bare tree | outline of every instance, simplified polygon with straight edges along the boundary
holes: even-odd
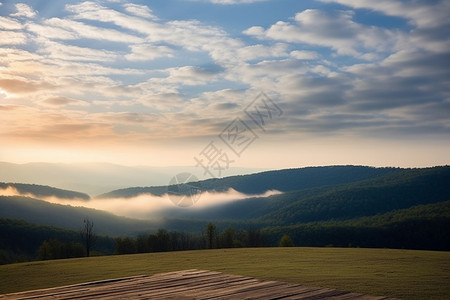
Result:
[[[86,250],[86,256],[89,257],[93,244],[94,246],[95,240],[95,234],[93,230],[94,224],[90,219],[86,218],[85,220],[84,218],[84,223],[83,227],[81,231],[82,240]]]

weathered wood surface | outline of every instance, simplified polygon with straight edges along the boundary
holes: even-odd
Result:
[[[139,276],[92,282],[47,289],[0,295],[0,299],[206,299],[302,299],[317,300],[321,299],[348,300],[386,300],[390,298],[370,296],[325,288],[309,287],[297,284],[273,281],[265,281],[243,276],[231,275],[216,272],[193,269],[159,274],[148,276]]]

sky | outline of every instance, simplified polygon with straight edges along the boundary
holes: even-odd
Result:
[[[418,167],[450,164],[450,1],[428,0],[316,0],[267,0],[63,1],[0,1],[0,161],[17,163],[40,162],[65,163],[106,162],[132,166],[194,166],[215,177],[224,177],[228,168],[235,167],[280,169],[307,166],[346,164],[380,166]]]

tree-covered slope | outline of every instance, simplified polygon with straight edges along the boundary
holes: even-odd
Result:
[[[344,246],[349,244],[367,247],[388,247],[450,250],[446,242],[447,232],[449,232],[450,166],[418,169],[385,169],[354,167],[307,168],[310,176],[316,171],[324,171],[324,176],[321,180],[319,174],[305,183],[296,182],[300,176],[286,184],[279,180],[283,172],[294,174],[303,173],[299,170],[288,170],[260,173],[266,176],[270,173],[275,182],[264,182],[264,189],[259,186],[240,190],[242,192],[260,192],[269,187],[275,189],[303,187],[297,190],[286,191],[282,194],[264,198],[250,198],[202,209],[190,208],[176,208],[163,212],[159,221],[150,220],[146,221],[123,218],[102,211],[66,205],[57,205],[31,198],[14,196],[0,196],[0,217],[26,220],[34,223],[62,227],[76,230],[80,228],[84,218],[88,217],[94,221],[97,232],[113,236],[134,235],[161,228],[180,231],[201,232],[208,222],[215,222],[221,230],[230,226],[239,229],[263,229],[267,236],[268,245],[276,245],[281,233],[289,233],[298,245],[323,246],[329,244]],[[211,189],[223,190],[230,187],[239,189],[240,176],[208,181]],[[264,179],[256,180],[250,177],[243,181],[263,185]]]
[[[69,230],[56,227],[34,224],[20,220],[0,218],[0,264],[4,264],[24,260],[34,259],[37,255],[37,251],[44,241],[52,239],[56,239],[62,242],[81,243],[80,231]],[[114,251],[114,239],[103,236],[97,236],[94,250],[107,254],[112,254]]]
[[[273,224],[282,224],[286,225],[318,221],[351,219],[364,216],[370,216],[395,210],[411,207],[417,205],[435,203],[450,200],[450,167],[434,167],[436,168],[402,170],[394,174],[390,174],[372,179],[337,187],[297,201],[261,217],[260,219]]]
[[[269,226],[263,230],[268,244],[276,245],[282,235],[287,234],[292,238],[296,246],[325,246],[330,245],[342,247],[350,246],[417,249],[440,250],[450,251],[450,201],[414,206],[409,208],[391,211],[384,214],[341,221],[326,221],[303,223],[286,226]]]
[[[350,183],[317,187],[285,192],[283,194],[266,197],[251,198],[232,202],[211,207],[200,210],[190,209],[173,209],[165,213],[171,217],[222,220],[254,220],[262,224],[285,225],[318,221],[326,221],[332,219],[350,219],[363,216],[368,216],[417,205],[450,200],[450,167],[436,167],[425,169],[401,169],[368,179]]]
[[[0,182],[0,189],[6,189],[9,187],[16,189],[19,193],[25,195],[30,194],[37,198],[44,197],[56,197],[62,199],[67,199],[90,200],[90,196],[84,193],[56,188],[48,186],[32,184],[14,183],[4,183]]]
[[[117,216],[107,212],[98,210],[81,207],[75,207],[68,205],[62,205],[49,203],[45,201],[26,197],[16,196],[0,196],[0,217],[14,219],[24,220],[28,222],[45,225],[61,227],[67,229],[78,230],[82,227],[83,221],[86,217],[94,221],[95,225],[94,229],[97,233],[114,236],[133,234],[146,230],[155,229],[157,223],[150,221],[138,220]]]
[[[328,186],[353,182],[384,175],[399,170],[395,168],[377,168],[361,166],[330,166],[328,167],[311,167],[295,169],[290,169],[270,171],[247,175],[233,176],[217,179],[209,179],[195,183],[199,190],[208,191],[226,191],[231,188],[237,191],[248,194],[260,194],[269,190],[290,191],[323,186]],[[150,193],[156,195],[160,195],[167,193],[168,187],[164,186],[158,186],[156,187],[136,187],[117,190],[98,196],[98,198],[133,197],[145,193]]]

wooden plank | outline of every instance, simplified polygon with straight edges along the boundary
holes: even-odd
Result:
[[[214,300],[237,299],[259,299],[263,300],[276,299],[298,299],[319,300],[323,299],[336,300],[389,300],[385,297],[377,297],[324,288],[307,287],[303,285],[273,281],[264,281],[249,277],[224,274],[219,272],[191,269],[180,271],[162,273],[149,276],[137,276],[84,283],[60,287],[0,295],[0,300],[13,299],[51,299],[60,300],[77,298],[78,299],[150,299],[190,299]]]
[[[164,289],[159,291],[151,290],[149,296],[151,295],[153,299],[164,299],[166,296],[171,294],[176,295],[197,296],[197,294],[204,292],[209,295],[216,290],[224,290],[227,286],[219,288],[221,282],[211,283],[212,282],[194,286],[185,286],[181,285],[167,290]],[[239,279],[239,283],[243,281],[242,279]]]

